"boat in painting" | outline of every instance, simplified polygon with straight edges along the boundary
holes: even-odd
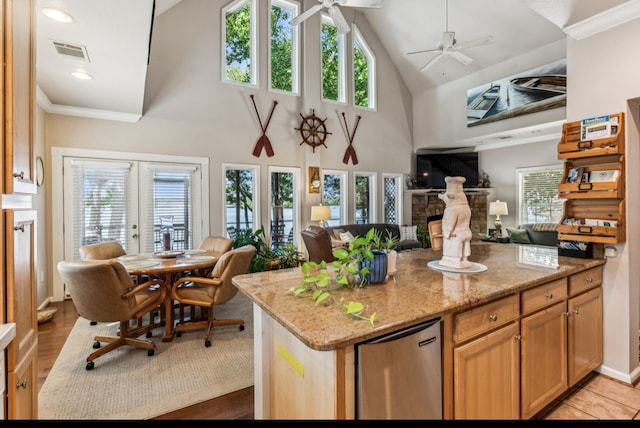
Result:
[[[550,75],[530,76],[526,76],[515,78],[510,81],[512,87],[517,90],[522,92],[535,94],[558,95],[566,94],[566,75],[548,74]]]
[[[467,106],[467,118],[476,119],[482,119],[499,99],[500,93],[500,84],[492,84],[489,88],[477,95]]]

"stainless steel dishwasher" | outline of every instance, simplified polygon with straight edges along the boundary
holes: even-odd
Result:
[[[437,318],[393,333],[355,345],[356,383],[356,419],[442,419],[442,377],[441,354],[441,319]]]

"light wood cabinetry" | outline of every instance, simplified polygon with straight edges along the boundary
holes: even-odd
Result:
[[[452,323],[453,361],[453,418],[461,419],[529,419],[583,378],[602,363],[602,265],[564,278],[558,279],[464,312],[454,314]]]
[[[0,111],[3,161],[0,165],[0,186],[3,190],[2,201],[4,214],[0,229],[3,246],[1,269],[3,274],[3,286],[0,295],[1,323],[15,323],[15,337],[5,350],[6,400],[5,416],[9,419],[37,419],[37,320],[35,266],[36,211],[32,209],[32,195],[37,193],[34,147],[35,50],[35,0],[0,0],[2,11],[0,54],[3,60],[2,77],[2,100]]]
[[[5,286],[6,306],[6,322],[16,323],[16,336],[6,349],[8,378],[7,397],[7,412],[9,419],[37,419],[37,309],[35,279],[35,262],[36,210],[17,210],[7,209],[5,213],[5,228],[6,282]]]
[[[625,131],[624,112],[609,115],[609,122],[602,125],[611,129],[607,137],[590,140],[584,140],[582,120],[563,124],[563,136],[558,145],[558,159],[564,159],[564,177],[559,186],[560,197],[565,199],[563,219],[558,228],[558,239],[611,244],[626,242],[625,193]],[[572,171],[577,172],[577,180],[569,179]]]

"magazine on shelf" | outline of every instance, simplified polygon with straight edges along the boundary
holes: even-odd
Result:
[[[590,173],[589,182],[599,182],[616,181],[618,174],[618,170],[601,170],[599,171],[593,171]]]
[[[582,177],[582,172],[583,168],[581,167],[574,167],[569,170],[566,178],[566,182],[569,183],[578,183],[581,181]]]
[[[613,118],[615,120],[611,121],[609,115],[605,115],[587,119],[583,119],[581,123],[581,141],[593,140],[610,137],[617,132],[617,117]]]

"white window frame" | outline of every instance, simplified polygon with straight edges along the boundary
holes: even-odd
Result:
[[[260,183],[260,166],[247,164],[223,163],[221,166],[222,200],[221,207],[224,207],[221,226],[224,234],[226,235],[228,219],[227,221],[226,198],[226,172],[229,170],[247,170],[251,172],[254,185],[252,194],[253,208],[253,229],[254,231],[259,229],[261,224]]]
[[[548,165],[535,167],[519,168],[516,169],[517,197],[517,202],[516,200],[517,207],[516,220],[516,224],[524,224],[528,222],[523,214],[525,209],[523,202],[524,198],[523,189],[523,179],[524,175],[531,173],[540,172],[550,170],[559,170],[563,173],[563,164],[554,164],[552,165]]]
[[[221,18],[221,81],[224,83],[236,84],[244,86],[250,86],[255,87],[259,86],[258,78],[259,74],[258,49],[258,25],[257,0],[235,0],[222,9]],[[226,74],[226,20],[227,14],[230,14],[245,6],[246,4],[250,4],[251,16],[250,56],[251,72],[251,79],[249,83],[239,82],[227,79]]]
[[[403,180],[404,174],[382,173],[382,184],[381,188],[382,198],[383,203],[382,206],[382,220],[386,223],[385,214],[385,205],[386,199],[385,190],[386,192],[385,180],[388,179],[394,180],[396,184],[395,198],[396,200],[395,204],[396,218],[396,224],[400,225],[403,224]]]
[[[277,93],[282,93],[294,95],[300,95],[300,39],[301,41],[299,25],[291,25],[292,45],[291,59],[292,67],[291,71],[292,83],[292,88],[291,92],[280,90],[282,89],[273,88],[272,83],[272,61],[271,42],[268,43],[268,59],[269,63],[268,70],[268,83],[269,91]],[[271,9],[274,6],[290,10],[293,18],[299,15],[300,6],[299,3],[286,0],[270,0],[269,9],[269,36],[268,40],[270,41],[272,35],[271,28]]]
[[[290,167],[268,166],[268,199],[269,203],[268,226],[265,226],[265,231],[268,236],[271,237],[271,231],[270,226],[274,218],[271,202],[273,194],[271,175],[274,173],[285,173],[292,174],[292,192],[293,196],[292,215],[292,223],[294,243],[299,246],[300,226],[300,207],[302,199],[301,188],[301,170],[297,167]]]
[[[356,202],[357,192],[356,185],[356,181],[358,177],[365,177],[369,179],[369,204],[368,208],[369,212],[369,224],[376,223],[377,221],[377,214],[376,210],[377,202],[377,174],[374,172],[354,172],[352,187],[353,191],[353,223],[357,223],[356,214],[357,207]]]
[[[352,71],[353,97],[352,101],[355,108],[359,108],[376,111],[377,102],[376,67],[376,58],[361,32],[355,24],[353,24],[352,34],[353,42],[353,48],[352,52],[355,52],[355,47],[357,43],[359,49],[367,59],[368,67],[368,106],[361,106],[356,104],[355,93],[355,54],[352,53],[353,63]]]
[[[322,101],[335,103],[346,104],[346,35],[339,32],[337,32],[338,42],[337,44],[338,48],[338,100],[333,100],[324,98],[323,89],[322,69],[320,71],[320,93]],[[335,23],[331,17],[327,14],[323,13],[321,15],[320,35],[319,39],[320,47],[320,63],[322,67],[322,23],[336,27]]]
[[[340,190],[339,194],[340,199],[339,212],[340,218],[336,219],[332,218],[331,221],[338,220],[338,224],[347,224],[348,214],[348,172],[344,170],[339,170],[321,169],[322,190],[323,194],[322,198],[324,198],[324,188],[325,176],[338,176],[340,183]],[[323,199],[321,204],[327,205]]]
[[[64,189],[64,173],[63,162],[65,157],[74,157],[97,158],[127,161],[138,161],[199,164],[201,171],[201,194],[193,196],[200,198],[200,236],[193,235],[195,240],[209,235],[210,220],[209,213],[209,158],[127,152],[116,152],[73,148],[51,147],[52,165],[52,189]],[[51,209],[52,226],[51,230],[52,240],[52,252],[51,265],[56,266],[58,262],[64,260],[65,243],[64,230],[64,206],[62,197],[53,197]],[[53,301],[61,301],[65,299],[64,283],[57,270],[53,268]]]

